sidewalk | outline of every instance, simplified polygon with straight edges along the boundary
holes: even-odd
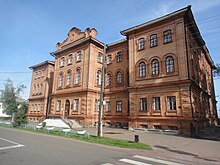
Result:
[[[152,147],[154,151],[160,151],[160,154],[164,154],[169,155],[172,157],[179,157],[189,159],[193,161],[193,162],[196,161],[197,163],[201,161],[213,161],[213,163],[217,161],[220,162],[220,141],[207,140],[201,139],[195,139],[188,137],[184,137],[169,135],[155,133],[142,131],[141,130],[135,131],[131,131],[123,129],[111,128],[103,128],[103,136],[106,137],[116,138],[129,140],[130,141],[134,141],[134,137],[135,135],[139,135],[140,142],[148,144]],[[97,128],[87,128],[86,130],[92,135],[97,135]],[[215,136],[219,137],[220,133]]]

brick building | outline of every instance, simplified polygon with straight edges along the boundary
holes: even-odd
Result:
[[[169,129],[177,129],[183,131],[189,131],[191,122],[198,130],[217,124],[217,117],[216,104],[212,71],[214,64],[211,58],[208,50],[196,24],[190,6],[184,8],[159,18],[125,30],[120,32],[126,39],[112,43],[107,45],[106,59],[105,94],[104,99],[106,103],[104,107],[104,123],[109,125],[133,128],[145,127],[146,128]],[[39,118],[62,118],[73,119],[77,121],[82,125],[94,125],[98,120],[98,107],[99,103],[104,44],[96,39],[97,30],[88,28],[83,32],[79,29],[74,27],[69,31],[68,36],[62,43],[56,43],[57,50],[50,54],[55,57],[55,62],[47,61],[43,63],[30,67],[33,71],[30,95],[29,120],[39,120]],[[46,75],[42,77],[42,70],[47,71]]]

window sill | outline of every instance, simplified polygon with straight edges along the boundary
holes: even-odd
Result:
[[[82,60],[78,60],[78,61],[75,62],[77,63],[82,62],[80,61]]]
[[[151,77],[159,77],[161,75],[159,74],[152,74]]]
[[[68,63],[67,66],[73,65],[72,64],[72,63]]]
[[[136,50],[139,52],[140,51],[145,50],[145,48],[140,49]]]
[[[166,44],[172,43],[172,39],[171,41],[164,42],[164,46]]]

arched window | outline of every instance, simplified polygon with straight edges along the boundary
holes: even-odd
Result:
[[[122,60],[122,52],[118,52],[117,55],[117,62],[121,62]]]
[[[68,58],[68,65],[72,64],[72,54],[70,54]]]
[[[118,71],[116,77],[117,75],[117,83],[120,84],[122,83],[122,72],[120,71]]]
[[[154,75],[159,74],[159,61],[157,59],[153,59],[155,60],[152,60],[152,74]]]
[[[82,59],[82,53],[83,52],[79,51],[78,50],[76,58],[76,62],[80,62]]]
[[[65,58],[63,56],[60,61],[60,67],[63,67],[64,66]]]
[[[63,73],[60,73],[59,78],[59,87],[62,87],[63,85]]]
[[[166,58],[166,71],[167,73],[174,72],[174,61],[173,57],[170,56]]]
[[[139,76],[141,77],[145,77],[146,75],[146,64],[143,62],[142,61],[139,65]]]
[[[77,69],[76,72],[76,77],[75,82],[76,84],[80,84],[81,74],[80,69]]]
[[[96,76],[96,83],[97,85],[101,85],[101,81],[102,71],[100,70],[98,70]]]
[[[112,80],[112,76],[109,72],[107,75],[107,82],[106,86],[111,86]]]
[[[144,48],[144,41],[145,43],[144,38],[140,38],[139,40],[138,38],[138,50],[143,50]]]
[[[72,72],[70,71],[68,71],[67,76],[67,85],[70,85],[72,82]]]

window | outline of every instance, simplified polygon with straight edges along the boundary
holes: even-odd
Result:
[[[107,57],[107,64],[111,64],[112,62],[112,57],[113,56],[109,55]]]
[[[36,86],[35,84],[34,86],[34,90],[33,94],[36,94],[37,93]]]
[[[76,58],[76,62],[80,62],[82,59],[82,53],[83,52],[79,51],[78,50]]]
[[[152,74],[155,75],[159,74],[159,61],[156,59],[155,58],[152,62]]]
[[[60,67],[63,67],[64,65],[65,59],[66,58],[62,57],[60,63]]]
[[[145,77],[146,75],[146,64],[143,62],[142,61],[139,65],[139,76],[141,77]]]
[[[76,72],[76,77],[75,82],[76,84],[80,84],[81,74],[80,69],[77,69]]]
[[[117,55],[117,62],[121,62],[122,60],[122,52],[118,52]]]
[[[63,74],[62,72],[59,76],[59,87],[62,87],[63,85]]]
[[[38,110],[36,111],[40,111],[41,110],[41,106],[42,105],[38,104]]]
[[[38,95],[39,91],[39,83],[37,86],[37,91],[36,91]]]
[[[101,101],[96,99],[95,102],[95,110],[98,111],[99,111],[100,102]]]
[[[144,42],[145,44],[144,38],[140,38],[139,40],[138,38],[138,50],[143,50],[144,48]]]
[[[98,57],[98,61],[99,63],[103,63],[103,54],[101,53],[99,53]]]
[[[40,83],[39,89],[39,93],[42,94],[42,89],[43,85],[41,84]]]
[[[117,84],[121,84],[122,82],[122,72],[121,71],[117,72],[117,76],[116,74],[117,78]]]
[[[56,110],[59,111],[61,110],[61,100],[58,100],[57,102],[57,106]]]
[[[174,72],[174,61],[173,57],[170,56],[166,58],[166,71],[167,73]]]
[[[68,71],[67,76],[67,85],[70,85],[72,82],[72,72],[70,71]]]
[[[150,36],[150,47],[158,46],[157,45],[157,34],[154,34]]]
[[[96,79],[96,83],[97,85],[101,85],[101,81],[102,71],[100,70],[97,71]]]
[[[116,110],[117,112],[121,112],[122,110],[122,101],[116,101]]]
[[[110,101],[106,101],[106,112],[110,112]]]
[[[161,110],[160,103],[160,97],[153,97],[153,110]]]
[[[44,68],[41,73],[41,76],[44,77]]]
[[[112,77],[111,73],[109,73],[108,72],[107,77],[106,81],[107,79],[106,86],[111,86],[112,81]]]
[[[164,44],[172,42],[172,35],[171,30],[168,30],[164,31]]]
[[[145,98],[140,98],[140,111],[146,111],[147,109],[147,99]]]
[[[166,105],[168,106],[167,109],[170,110],[176,110],[176,97],[174,96],[168,96],[167,99],[168,104]]]
[[[79,99],[74,99],[74,105],[73,110],[77,111],[79,108]]]
[[[35,75],[35,79],[39,78],[38,77],[38,72],[36,72]]]
[[[73,59],[72,54],[70,54],[68,58],[68,63],[69,65],[72,64],[72,57]]]

